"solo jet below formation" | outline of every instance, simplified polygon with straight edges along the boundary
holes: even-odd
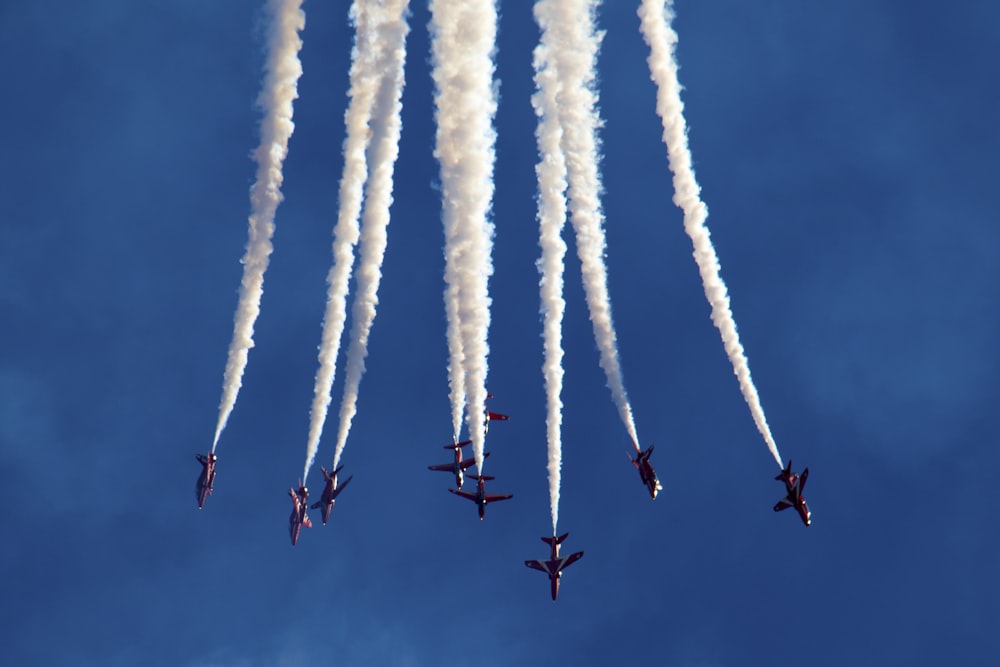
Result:
[[[295,546],[299,537],[300,530],[303,525],[307,527],[313,527],[307,512],[308,491],[306,487],[300,484],[298,490],[289,489],[289,494],[293,502],[293,509],[289,521],[289,532],[291,539],[292,545]]]
[[[655,472],[649,461],[650,456],[654,448],[652,445],[643,452],[634,442],[633,446],[637,454],[634,460],[629,454],[629,459],[633,465],[639,472],[642,482],[646,486],[651,498],[655,500],[657,493],[663,489],[656,476]]]
[[[196,454],[196,458],[203,467],[198,479],[196,487],[196,492],[199,509],[202,509],[207,496],[211,494],[213,490],[213,486],[216,472],[215,468],[217,460],[217,456],[213,451],[206,455]]]
[[[325,468],[320,466],[326,483],[320,500],[311,506],[312,509],[322,508],[322,520],[323,526],[327,524],[332,509],[336,498],[351,480],[353,476],[347,478],[342,484],[338,485],[337,480],[337,475],[343,467],[343,463],[334,470],[332,474],[327,472]]]
[[[584,552],[580,551],[564,557],[559,557],[559,546],[569,534],[565,533],[560,537],[541,537],[542,541],[550,545],[551,549],[550,560],[526,560],[525,565],[530,568],[544,572],[549,576],[551,585],[551,595],[553,602],[557,598],[560,579],[563,570],[584,556]]]
[[[459,489],[463,488],[464,480],[464,471],[475,463],[475,457],[462,460],[462,448],[470,444],[472,440],[468,440],[460,443],[444,446],[445,449],[454,449],[454,461],[451,463],[428,466],[428,469],[434,471],[444,471],[451,472],[455,475],[456,483]],[[484,458],[488,457],[490,453],[486,451]]]
[[[811,513],[802,494],[809,472],[808,467],[804,469],[800,475],[791,471],[791,459],[775,479],[784,482],[787,495],[776,504],[773,509],[777,512],[791,507],[795,508],[806,527],[811,526]]]
[[[476,503],[478,507],[478,511],[480,520],[484,519],[485,510],[487,503],[505,500],[512,498],[512,494],[486,494],[485,489],[485,481],[496,479],[491,476],[470,475],[469,477],[477,480],[477,491],[475,494],[454,489],[447,489],[452,493],[468,499]]]

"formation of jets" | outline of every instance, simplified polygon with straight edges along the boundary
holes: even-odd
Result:
[[[472,440],[462,441],[443,447],[454,450],[454,459],[452,463],[428,466],[429,470],[452,472],[455,476],[457,489],[451,488],[447,489],[452,493],[476,503],[480,520],[484,519],[487,504],[512,498],[512,494],[487,494],[485,488],[485,482],[496,479],[492,476],[476,475],[467,475],[477,481],[477,489],[475,494],[461,490],[464,484],[464,471],[476,463],[474,458],[462,459],[462,448],[470,444]],[[509,421],[509,416],[503,414],[492,412],[487,408],[485,412],[484,431],[488,431],[489,421]],[[487,398],[493,398],[493,394],[487,394]],[[484,459],[491,453],[485,452]]]
[[[288,488],[293,507],[289,520],[289,536],[294,547],[297,543],[302,527],[313,527],[306,509],[321,509],[322,524],[327,524],[336,499],[354,476],[338,483],[338,475],[342,469],[343,465],[330,472],[321,466],[325,484],[320,500],[309,506],[308,501],[309,491],[300,480],[298,489]],[[475,464],[475,458],[463,458],[463,448],[472,443],[471,439],[443,446],[454,452],[453,462],[428,466],[428,470],[449,472],[454,475],[457,488],[448,488],[451,493],[475,502],[480,520],[484,520],[486,507],[490,503],[510,499],[514,494],[487,494],[484,482],[494,480],[492,476],[468,474],[477,482],[476,493],[463,491],[466,470]],[[549,558],[523,561],[527,567],[543,572],[549,577],[552,601],[557,599],[560,579],[564,570],[584,556],[583,550],[566,556],[559,556],[560,546],[569,534],[564,535],[540,538],[550,546]],[[777,502],[773,509],[777,512],[790,508],[795,509],[805,526],[811,526],[811,513],[802,494],[809,474],[809,468],[804,468],[801,474],[793,472],[790,461],[774,479],[784,482],[786,495]],[[655,500],[662,487],[650,462],[653,445],[642,451],[634,441],[635,458],[629,453],[629,460],[637,471],[651,498]],[[208,496],[212,494],[216,472],[217,456],[214,452],[195,455],[202,467],[196,486],[198,508],[202,509]],[[485,410],[484,430],[488,429],[490,421],[508,421],[509,416]],[[491,453],[485,452],[484,459]]]
[[[584,552],[580,551],[564,557],[559,556],[559,545],[567,538],[568,532],[558,537],[541,537],[542,541],[550,545],[550,557],[546,560],[525,560],[525,566],[546,573],[550,578],[551,595],[553,602],[557,599],[559,584],[563,570],[584,556]]]
[[[805,526],[811,526],[811,513],[802,494],[809,472],[808,467],[804,468],[800,475],[791,471],[791,459],[786,466],[774,479],[785,483],[786,491],[786,496],[777,502],[773,509],[777,512],[790,508],[795,508]]]

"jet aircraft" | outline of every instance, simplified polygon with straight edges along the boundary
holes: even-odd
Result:
[[[791,471],[792,463],[790,459],[787,465],[775,478],[775,480],[783,481],[786,488],[786,496],[780,500],[773,508],[775,513],[794,506],[805,526],[811,526],[811,513],[802,494],[809,472],[808,467],[803,469],[801,475]]]
[[[633,465],[639,472],[642,482],[646,486],[651,498],[655,500],[658,492],[662,490],[662,486],[657,478],[654,470],[649,461],[650,456],[655,446],[652,445],[644,451],[641,451],[637,445],[632,443],[637,455],[634,459],[629,454],[629,459]]]
[[[196,493],[199,509],[202,509],[207,496],[212,493],[216,471],[215,468],[217,460],[217,456],[213,451],[206,455],[196,454],[196,458],[203,467],[196,484]]]
[[[300,484],[298,490],[289,489],[289,494],[293,502],[293,509],[289,519],[289,529],[292,545],[296,545],[299,535],[302,526],[312,527],[312,523],[307,513],[308,502],[308,491],[306,487]]]
[[[509,416],[503,414],[492,412],[487,408],[485,412],[484,432],[488,434],[489,423],[494,420],[499,421],[505,421],[509,420]],[[487,399],[493,398],[493,394],[487,394]]]
[[[512,494],[487,494],[485,491],[485,481],[496,479],[491,476],[483,476],[470,474],[469,477],[477,480],[477,491],[475,494],[459,490],[449,488],[448,490],[453,493],[476,503],[478,507],[478,511],[480,520],[484,519],[485,510],[488,503],[505,500],[512,498]]]
[[[550,545],[551,549],[550,558],[546,560],[525,560],[525,566],[546,573],[550,579],[552,601],[557,599],[559,584],[563,570],[584,556],[584,552],[580,551],[564,557],[559,557],[559,545],[567,538],[568,532],[558,537],[541,537],[542,541]]]
[[[347,478],[343,483],[338,485],[337,476],[340,471],[343,467],[343,463],[330,474],[325,468],[321,466],[321,470],[326,483],[320,499],[310,507],[313,509],[322,508],[322,520],[323,526],[327,524],[332,509],[336,498],[351,480],[353,476]]]
[[[445,449],[454,449],[454,461],[451,463],[434,465],[428,466],[428,469],[434,471],[444,471],[451,472],[455,475],[456,483],[459,489],[463,488],[464,480],[464,471],[475,463],[475,457],[462,460],[462,449],[473,441],[468,440],[450,445],[444,446]],[[488,457],[491,453],[485,452],[484,458]]]

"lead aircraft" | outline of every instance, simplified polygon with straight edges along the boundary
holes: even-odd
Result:
[[[348,477],[342,484],[338,485],[337,476],[344,464],[342,464],[329,474],[325,468],[321,466],[321,470],[326,483],[320,499],[310,507],[313,509],[322,508],[322,520],[323,526],[327,524],[332,509],[336,498],[351,480],[353,476]]]
[[[800,475],[791,471],[792,463],[790,459],[787,465],[774,479],[784,482],[787,495],[776,503],[773,509],[777,512],[794,506],[805,526],[809,527],[811,523],[811,513],[802,494],[809,472],[808,467],[804,468]]]
[[[196,484],[196,495],[198,502],[198,508],[202,509],[208,495],[212,494],[216,471],[215,468],[217,460],[217,456],[214,452],[210,452],[206,455],[196,454],[196,458],[203,467]]]
[[[428,469],[434,471],[443,471],[452,472],[455,476],[456,484],[459,489],[463,488],[464,480],[464,471],[475,463],[475,457],[462,460],[462,448],[470,444],[471,440],[461,442],[450,445],[444,446],[445,449],[454,449],[454,461],[451,463],[434,465],[428,466]],[[484,458],[488,457],[490,453],[486,451]]]
[[[558,594],[559,584],[563,570],[584,556],[584,552],[580,551],[564,557],[559,557],[559,545],[567,538],[568,532],[558,537],[541,537],[542,541],[550,545],[551,549],[550,558],[546,560],[525,560],[525,566],[546,573],[550,579],[552,601],[556,600]]]
[[[484,519],[486,506],[488,503],[505,500],[512,498],[512,494],[486,494],[485,489],[485,481],[495,479],[495,477],[489,476],[471,475],[470,473],[469,477],[477,480],[477,491],[475,494],[459,490],[449,488],[448,490],[453,493],[476,503],[478,507],[478,511],[480,520]]]

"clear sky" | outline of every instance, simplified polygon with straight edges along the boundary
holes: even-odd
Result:
[[[449,477],[425,468],[447,460],[450,438],[439,168],[435,160],[428,4],[412,3],[402,134],[383,283],[358,410],[342,462],[355,480],[338,500],[329,525],[305,529],[295,549],[287,541],[288,489],[302,471],[336,212],[352,33],[345,2],[307,0],[300,84],[273,253],[242,391],[220,443],[215,494],[197,511],[195,454],[211,447],[246,240],[264,46],[260,2],[221,0],[39,2],[0,3],[4,142],[0,170],[0,477],[5,533],[0,543],[0,656],[17,665],[181,666],[647,664],[705,667],[759,665],[996,664],[1000,590],[996,505],[1000,235],[996,199],[1000,8],[996,3],[677,1],[680,73],[696,173],[754,379],[783,458],[810,467],[811,529],[770,509],[782,493],[775,466],[745,406],[709,312],[673,192],[634,2],[609,1],[598,17],[606,36],[599,60],[609,284],[625,380],[643,445],[651,444],[664,491],[652,502],[625,457],[628,441],[600,369],[571,236],[566,275],[564,427],[560,529],[571,533],[563,548],[587,554],[564,575],[558,603],[523,559],[544,557],[549,519],[539,307],[532,52],[539,36],[528,0],[503,2],[497,56],[499,91],[489,389],[510,422],[492,425],[487,442],[492,491],[515,494],[478,522],[474,506],[448,493]],[[340,369],[317,463],[330,464],[343,374]]]

